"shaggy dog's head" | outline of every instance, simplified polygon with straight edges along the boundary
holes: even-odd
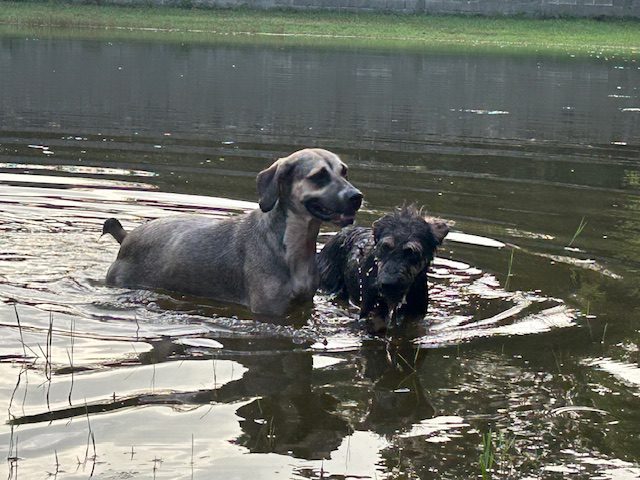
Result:
[[[428,268],[434,256],[436,249],[442,242],[449,230],[446,224],[440,221],[429,221],[423,217],[421,211],[414,206],[406,206],[397,209],[376,221],[373,225],[375,244],[374,252],[377,268],[377,286],[382,297],[392,306],[401,303],[417,276]]]

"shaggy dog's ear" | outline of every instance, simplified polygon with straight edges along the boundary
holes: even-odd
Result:
[[[263,212],[267,212],[273,209],[279,197],[280,189],[280,183],[283,177],[289,172],[291,165],[286,162],[287,158],[281,158],[275,162],[268,168],[260,172],[257,177],[257,189],[259,197],[259,204],[260,208]]]
[[[372,225],[372,229],[374,237],[375,242],[378,242],[382,236],[381,233],[383,226],[381,223],[382,218],[379,219],[375,221],[374,221]]]
[[[438,221],[433,222],[429,222],[432,232],[439,245],[441,244],[446,236],[449,232],[449,227],[446,222]]]

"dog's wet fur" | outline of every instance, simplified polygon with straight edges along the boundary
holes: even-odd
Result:
[[[321,149],[305,149],[278,160],[257,175],[257,183],[260,208],[246,214],[220,221],[205,216],[187,215],[156,219],[126,233],[117,220],[111,218],[104,223],[103,232],[111,234],[121,245],[117,258],[107,273],[106,283],[113,286],[155,288],[189,294],[247,306],[256,314],[268,316],[282,316],[296,303],[310,303],[320,281],[315,257],[317,236],[322,222],[330,222],[340,226],[351,225],[362,200],[362,195],[347,179],[347,167],[334,153]]]
[[[319,254],[318,259],[322,290],[334,294],[360,307],[360,318],[368,318],[370,330],[379,331],[400,324],[405,320],[422,318],[426,314],[428,301],[427,271],[439,246],[449,231],[447,224],[441,221],[425,219],[419,209],[412,205],[399,208],[375,221],[372,228],[358,227],[345,228],[330,239]]]

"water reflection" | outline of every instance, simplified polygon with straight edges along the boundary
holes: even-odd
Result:
[[[330,394],[314,389],[311,384],[312,362],[311,354],[286,354],[271,358],[260,356],[245,360],[245,365],[249,364],[249,374],[245,377],[242,387],[245,396],[258,396],[259,398],[239,409],[236,414],[241,417],[240,424],[243,433],[236,441],[255,453],[273,452],[308,459],[328,459],[333,451],[339,447],[344,437],[352,433],[352,429],[346,420],[336,413],[337,399]]]
[[[366,477],[470,478],[477,476],[481,437],[489,428],[515,441],[501,474],[616,478],[638,473],[637,339],[638,142],[638,70],[633,62],[552,57],[324,50],[225,45],[204,46],[41,39],[2,36],[0,44],[0,166],[0,397],[9,409],[0,444],[8,446],[10,472],[34,477],[59,470],[59,478],[141,476],[161,478],[209,478],[212,470],[226,476],[273,478]],[[350,166],[350,179],[367,194],[358,222],[368,224],[391,207],[410,200],[457,224],[430,272],[430,313],[415,329],[398,338],[370,338],[358,323],[356,309],[319,294],[312,312],[299,312],[281,324],[257,321],[245,310],[202,299],[159,292],[106,288],[102,279],[118,245],[99,237],[103,220],[116,215],[128,229],[146,220],[174,213],[199,213],[217,220],[255,207],[255,174],[275,159],[307,144],[336,149]],[[583,217],[588,225],[566,250]]]
[[[190,44],[175,45],[147,42],[132,43],[60,40],[41,38],[36,42],[4,36],[2,42],[4,65],[0,89],[17,93],[3,97],[0,120],[6,130],[33,127],[48,129],[52,126],[75,132],[74,138],[87,136],[86,125],[123,132],[185,133],[210,135],[213,130],[224,128],[229,136],[251,132],[265,136],[310,137],[344,141],[355,138],[364,140],[419,139],[434,135],[440,139],[448,137],[529,139],[583,142],[608,145],[612,141],[637,142],[637,114],[621,110],[637,107],[638,72],[633,61],[603,62],[569,57],[401,53],[387,54],[368,51],[319,51],[310,56],[304,49],[222,45],[217,48]],[[536,98],[536,102],[522,102],[526,98]]]

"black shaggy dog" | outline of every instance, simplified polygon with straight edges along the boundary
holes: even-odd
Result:
[[[369,317],[375,322],[384,321],[386,325],[369,324],[375,330],[391,327],[393,322],[397,324],[406,319],[422,317],[426,314],[428,301],[427,272],[436,250],[450,230],[444,222],[426,220],[414,205],[398,208],[374,222],[373,228],[355,227],[345,228],[329,240],[320,253],[318,258],[322,289],[359,305],[361,318]]]

